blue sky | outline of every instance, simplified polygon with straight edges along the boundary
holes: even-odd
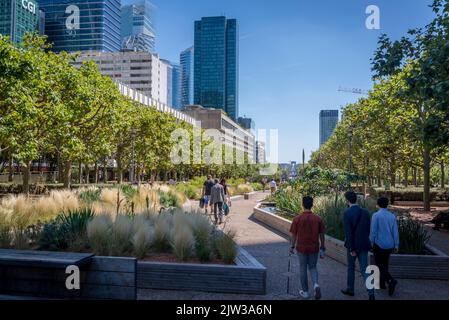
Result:
[[[346,104],[359,99],[358,95],[338,92],[339,86],[366,89],[372,88],[370,61],[381,33],[386,33],[395,38],[401,37],[408,29],[425,25],[434,17],[428,5],[432,0],[262,0],[151,0],[157,6],[156,21],[157,36],[156,45],[158,53],[165,59],[179,62],[179,53],[193,44],[193,22],[201,17],[222,15],[239,20],[240,32],[240,114],[253,118],[258,128],[279,129],[279,162],[300,160],[303,147],[308,155],[319,147],[319,110],[324,109],[340,109]],[[368,16],[365,12],[368,5],[376,5],[380,8],[381,30],[367,30],[364,22]]]

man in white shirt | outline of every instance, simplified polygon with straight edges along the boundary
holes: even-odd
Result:
[[[276,191],[277,187],[276,181],[273,178],[270,182],[270,185],[271,195],[274,195]]]

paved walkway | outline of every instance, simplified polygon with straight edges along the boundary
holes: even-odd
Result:
[[[251,218],[255,204],[264,198],[265,194],[259,193],[251,200],[238,200],[233,202],[232,212],[228,219],[227,224],[237,231],[236,242],[250,253],[267,268],[267,295],[263,296],[251,295],[222,294],[195,292],[152,290],[140,290],[138,299],[174,299],[178,300],[215,299],[219,300],[228,299],[245,300],[262,299],[298,299],[299,286],[298,265],[297,257],[293,257],[291,267],[295,274],[290,277],[290,290],[287,294],[287,277],[289,241],[285,237]],[[322,289],[322,299],[341,300],[367,299],[367,292],[363,289],[361,276],[357,277],[356,290],[357,297],[353,298],[343,296],[339,290],[345,287],[346,275],[346,267],[330,258],[326,258],[320,261],[318,266],[320,277],[320,282]],[[426,299],[437,300],[449,299],[449,281],[406,280],[400,279],[394,299]],[[383,291],[379,291],[376,299],[392,299]]]

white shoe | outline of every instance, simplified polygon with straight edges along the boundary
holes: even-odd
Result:
[[[321,290],[319,285],[317,284],[314,286],[315,300],[320,300],[321,298]]]
[[[299,293],[302,298],[305,299],[310,299],[310,295],[309,293],[302,290],[299,292]]]

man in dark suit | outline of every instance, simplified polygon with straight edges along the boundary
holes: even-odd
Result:
[[[365,273],[368,266],[369,252],[371,249],[371,243],[369,238],[370,232],[370,215],[368,211],[360,207],[357,203],[357,197],[356,193],[352,191],[348,191],[345,195],[349,208],[344,211],[344,226],[346,239],[345,242],[345,246],[347,249],[347,258],[348,262],[347,273],[347,288],[341,292],[349,296],[354,296],[355,268],[355,263],[358,258],[361,272],[365,283],[369,274]],[[368,289],[369,300],[375,300],[374,290]]]

